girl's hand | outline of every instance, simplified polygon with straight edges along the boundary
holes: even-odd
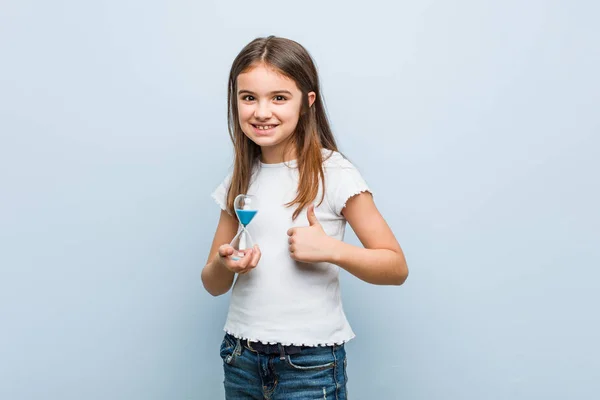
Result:
[[[316,217],[314,210],[314,205],[311,204],[307,211],[307,218],[309,223],[309,227],[300,227],[290,228],[287,233],[289,237],[288,241],[289,245],[289,250],[291,258],[297,261],[309,263],[313,263],[331,260],[335,240],[326,234]]]
[[[240,260],[235,260],[231,257],[235,251],[232,246],[228,244],[225,244],[219,247],[218,258],[220,264],[233,273],[243,274],[247,273],[256,267],[261,257],[261,253],[257,244],[251,249],[244,250],[244,255]]]

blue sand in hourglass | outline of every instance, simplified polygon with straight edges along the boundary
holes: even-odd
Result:
[[[239,220],[242,225],[247,226],[255,216],[257,214],[257,210],[246,210],[236,209],[236,212],[238,216]]]

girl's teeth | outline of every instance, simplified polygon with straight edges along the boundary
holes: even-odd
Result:
[[[272,126],[258,126],[257,125],[258,129],[263,130],[267,130],[272,128]]]

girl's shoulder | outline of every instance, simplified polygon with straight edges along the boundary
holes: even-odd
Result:
[[[323,161],[323,167],[326,169],[355,169],[355,167],[344,155],[337,151],[326,149],[322,149]]]
[[[325,177],[325,183],[326,196],[333,212],[338,216],[342,216],[341,212],[349,198],[363,192],[370,192],[372,193],[366,181],[356,167],[344,155],[339,152],[330,150],[323,150],[323,162]]]

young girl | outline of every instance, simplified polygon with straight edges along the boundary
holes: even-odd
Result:
[[[230,73],[228,92],[228,118],[230,135],[235,150],[234,169],[212,194],[222,210],[208,260],[202,272],[202,281],[207,291],[215,296],[226,293],[233,286],[223,341],[219,350],[224,362],[226,399],[346,399],[346,357],[344,344],[354,337],[342,307],[338,277],[340,268],[369,283],[385,285],[401,285],[407,277],[408,271],[401,247],[375,205],[369,188],[355,167],[339,153],[326,116],[316,68],[309,54],[300,44],[287,39],[270,36],[256,39],[247,45],[234,60]],[[255,195],[260,201],[260,210],[247,228],[257,245],[246,251],[241,259],[232,258],[234,250],[229,244],[239,229],[233,209],[234,198],[241,193]],[[365,248],[360,248],[343,242],[347,220]]]

